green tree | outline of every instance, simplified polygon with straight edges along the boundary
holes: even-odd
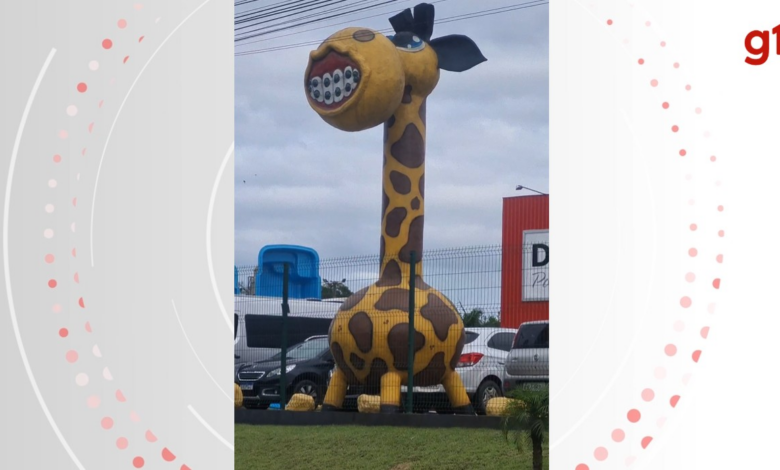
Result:
[[[345,285],[346,279],[344,279],[341,281],[330,281],[326,279],[323,279],[322,288],[322,299],[339,298],[344,298],[348,297],[354,293]]]
[[[485,314],[483,310],[479,308],[475,308],[468,312],[465,311],[462,304],[460,304],[460,313],[465,327],[493,327],[497,328],[500,327],[500,322],[499,318]]]
[[[513,442],[521,453],[525,451],[530,444],[532,450],[533,470],[542,470],[543,462],[543,442],[549,428],[549,388],[538,391],[520,389],[510,393],[508,397],[516,399],[508,407],[507,414],[503,420],[502,430],[507,442]]]

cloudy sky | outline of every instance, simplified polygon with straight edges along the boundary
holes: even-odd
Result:
[[[256,264],[258,251],[267,244],[295,244],[313,247],[324,258],[378,254],[381,213],[382,126],[354,134],[331,128],[309,107],[301,84],[309,53],[317,44],[235,57],[235,121],[236,143],[235,168],[235,257],[237,266]],[[548,181],[548,4],[498,14],[435,25],[433,38],[449,34],[465,34],[475,41],[489,61],[463,73],[442,72],[438,87],[429,98],[427,116],[425,250],[501,243],[502,198],[523,194],[514,190],[518,183],[547,193]],[[238,52],[322,40],[344,27],[360,26],[378,30],[389,28],[388,17],[419,2],[399,0],[381,7],[279,33],[293,35],[236,47]],[[437,19],[521,4],[528,0],[446,0],[435,4]],[[298,31],[341,23],[346,23],[306,32]],[[246,7],[258,8],[256,1]],[[386,12],[383,16],[361,19]]]

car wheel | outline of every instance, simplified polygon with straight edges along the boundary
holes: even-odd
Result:
[[[485,414],[487,404],[490,399],[503,396],[500,385],[491,380],[486,380],[479,387],[475,395],[477,411],[480,414]]]
[[[299,393],[304,394],[310,396],[314,399],[315,406],[321,404],[323,398],[323,394],[320,386],[312,380],[304,379],[294,384],[293,389],[293,394]]]

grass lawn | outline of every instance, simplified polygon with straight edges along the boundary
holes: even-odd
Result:
[[[448,429],[426,429],[390,427],[342,426],[271,426],[235,425],[235,470],[310,469],[358,470],[412,470],[499,469],[508,468],[524,470],[532,468],[530,449],[521,455],[512,444],[506,442],[500,430],[446,428]],[[548,450],[545,442],[544,453],[544,469],[548,468],[547,456]]]

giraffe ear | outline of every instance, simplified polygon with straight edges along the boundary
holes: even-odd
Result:
[[[483,55],[475,42],[466,36],[462,35],[448,35],[431,40],[430,44],[434,49],[438,56],[439,68],[447,71],[460,72],[465,71],[487,60]]]

